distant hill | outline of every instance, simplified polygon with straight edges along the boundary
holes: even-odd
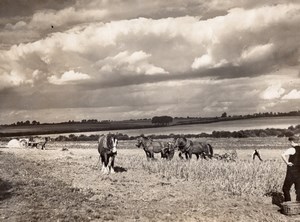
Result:
[[[164,118],[158,117],[153,117],[151,121],[151,119],[139,119],[135,120],[113,121],[109,120],[99,121],[93,119],[91,120],[83,120],[79,122],[71,121],[59,123],[40,123],[36,121],[32,121],[18,122],[14,124],[6,125],[2,125],[0,128],[0,137],[22,136],[29,135],[55,134],[64,133],[88,132],[95,131],[103,131],[116,130],[135,129],[173,126],[176,125],[204,124],[216,122],[226,121],[239,120],[265,117],[263,118],[267,118],[289,116],[300,116],[300,111],[292,111],[287,113],[257,113],[250,115],[238,115],[230,116],[225,112],[219,117],[175,117],[161,116]],[[168,118],[168,124],[158,124],[157,120],[163,119]]]

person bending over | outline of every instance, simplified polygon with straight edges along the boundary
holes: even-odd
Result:
[[[258,151],[259,150],[254,149],[256,150],[254,151],[252,157],[253,157],[253,161],[257,155],[257,157],[258,157],[261,162],[262,160],[260,154]]]

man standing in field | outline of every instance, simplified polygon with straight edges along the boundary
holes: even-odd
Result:
[[[290,142],[292,147],[288,149],[281,155],[283,160],[287,165],[287,171],[282,190],[283,190],[285,201],[291,201],[290,190],[293,184],[295,185],[296,195],[296,201],[300,201],[300,144],[299,137],[297,137],[293,136],[288,139]]]

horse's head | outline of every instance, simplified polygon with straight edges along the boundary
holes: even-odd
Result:
[[[138,136],[136,145],[139,149],[144,143],[144,139],[141,135],[141,137],[139,137]]]
[[[142,146],[144,148],[150,145],[151,143],[152,145],[152,139],[148,137],[146,137],[142,135],[143,136],[141,136],[137,139],[137,143],[136,146],[140,148]]]
[[[179,138],[175,139],[174,146],[173,144],[174,148],[176,148],[181,149],[186,146],[187,142],[186,138],[182,137],[177,137]]]
[[[102,150],[106,149],[104,150],[112,151],[113,153],[117,152],[117,145],[118,141],[114,135],[110,134],[106,135],[102,135],[99,137],[98,144],[98,151],[100,154],[101,150]]]

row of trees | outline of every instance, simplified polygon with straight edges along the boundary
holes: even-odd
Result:
[[[35,120],[34,120],[31,122],[28,120],[24,122],[22,121],[18,121],[18,122],[11,125],[15,125],[20,126],[33,125],[40,125],[40,122],[39,122]]]
[[[109,120],[105,120],[99,121],[96,119],[84,119],[80,121],[69,120],[68,122],[63,122],[61,123],[76,124],[82,123],[85,124],[89,124],[104,123],[109,123],[113,121]]]
[[[57,124],[61,124],[91,124],[100,123],[104,124],[105,123],[109,123],[113,121],[109,120],[105,120],[99,121],[95,119],[87,119],[89,120],[84,119],[80,121],[69,120],[68,122],[62,122]],[[41,123],[35,120],[31,121],[27,120],[25,121],[18,121],[17,123],[9,124],[12,126],[26,126],[33,125],[50,124],[55,124],[53,123]]]
[[[292,126],[287,129],[276,129],[272,128],[264,129],[244,130],[229,132],[231,131],[214,131],[210,134],[206,133],[194,134],[185,134],[185,137],[190,138],[237,138],[260,137],[266,137],[270,136],[285,137],[289,137],[300,133],[300,124],[295,127]],[[68,135],[70,136],[60,136],[54,139],[57,141],[97,141],[100,135],[81,135],[77,136],[73,134]],[[150,138],[155,139],[167,139],[176,138],[183,135],[179,134],[171,134],[167,135],[149,135]],[[135,140],[140,136],[129,136],[126,134],[119,133],[115,136],[120,140]]]
[[[151,121],[152,123],[153,124],[161,126],[166,126],[173,122],[173,118],[169,116],[157,116],[153,117]]]
[[[264,117],[268,117],[291,116],[300,116],[300,110],[296,111],[284,112],[266,112],[260,113],[262,112],[252,114],[242,115],[238,115],[228,116],[226,112],[222,113],[221,117],[223,118],[230,117],[228,118],[233,117],[233,118],[238,117],[247,118]]]
[[[225,112],[222,113],[220,117],[203,117],[205,118],[197,117],[175,117],[174,119],[198,119],[202,121],[208,120],[215,121],[220,121],[238,119],[243,119],[254,118],[263,117],[296,116],[300,116],[300,110],[296,111],[284,112],[270,112],[258,113],[243,115],[232,115],[234,116],[229,115]],[[168,116],[154,116],[151,120],[152,124],[160,126],[166,126],[173,122],[173,118],[174,117]],[[99,121],[96,119],[84,119],[80,121],[69,120],[68,122],[62,122],[59,124],[81,124],[79,123],[85,124],[110,123],[113,121],[111,120],[103,120]],[[34,119],[31,123],[31,121],[27,120],[28,121],[19,121],[16,123],[10,124],[14,126],[16,125],[18,126],[25,125],[37,125],[42,124]],[[148,119],[138,119],[135,121],[144,120],[150,120]],[[41,123],[44,124],[49,124],[47,123]]]

